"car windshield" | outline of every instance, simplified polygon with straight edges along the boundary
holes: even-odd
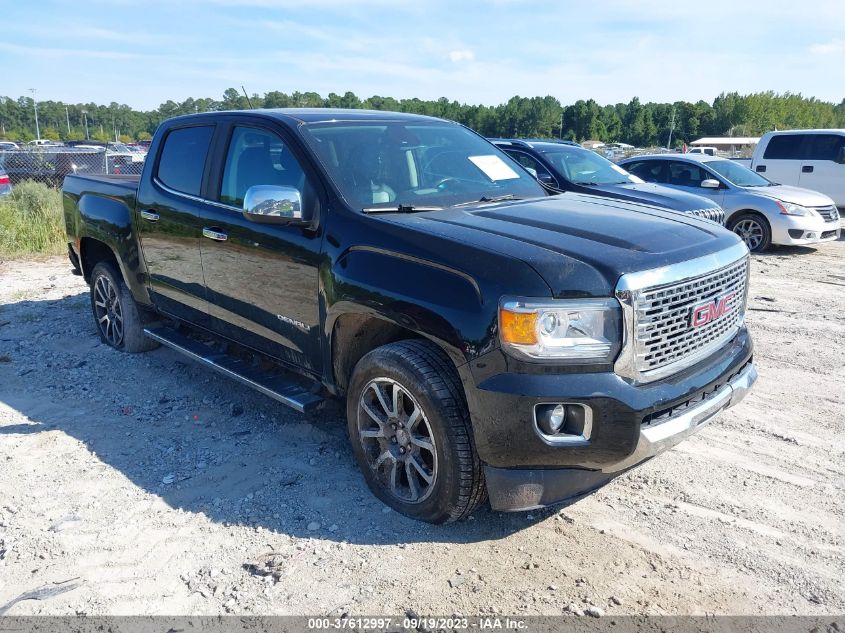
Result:
[[[564,178],[573,183],[583,185],[600,185],[641,183],[642,180],[630,174],[621,167],[590,150],[574,147],[561,146],[552,150],[548,150],[543,153],[556,169]]]
[[[443,122],[416,122],[354,121],[350,122],[314,123],[303,126],[305,139],[312,148],[347,202],[354,207],[370,210],[398,208],[446,207],[505,198],[521,199],[546,196],[545,191],[525,170],[497,148],[462,126]]]
[[[736,162],[729,160],[717,160],[705,163],[707,167],[721,176],[736,186],[745,187],[760,187],[771,186],[773,183],[755,172]]]

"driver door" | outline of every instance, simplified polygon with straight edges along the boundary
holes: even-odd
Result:
[[[688,193],[709,198],[721,206],[724,196],[724,189],[721,184],[721,179],[698,163],[679,161],[669,161],[667,173],[667,185]],[[720,182],[720,188],[705,188],[700,185],[706,179],[713,179]]]

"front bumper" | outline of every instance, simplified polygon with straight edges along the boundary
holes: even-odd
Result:
[[[822,218],[816,217],[790,216],[779,216],[778,222],[771,222],[772,234],[772,243],[782,245],[808,245],[840,239],[841,227],[839,219],[826,223]]]
[[[635,449],[628,457],[598,470],[589,470],[573,468],[557,469],[508,469],[485,466],[485,473],[491,506],[496,511],[523,511],[579,499],[607,483],[617,475],[667,450],[703,428],[722,411],[740,402],[751,389],[758,376],[756,368],[749,362],[739,373],[695,404],[655,425],[641,428]]]

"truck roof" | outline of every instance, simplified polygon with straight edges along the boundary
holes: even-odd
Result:
[[[395,121],[422,122],[445,121],[438,118],[408,113],[400,113],[389,111],[354,109],[324,108],[288,108],[266,109],[259,108],[250,110],[232,110],[184,115],[173,118],[181,120],[218,114],[222,115],[245,114],[262,116],[279,119],[287,122],[308,123],[348,121]]]

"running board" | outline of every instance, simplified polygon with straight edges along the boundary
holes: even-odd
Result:
[[[248,362],[234,358],[224,353],[216,353],[207,346],[175,330],[165,327],[143,329],[146,336],[168,347],[199,363],[260,392],[302,413],[311,413],[323,403],[323,398],[299,384],[279,374],[263,371],[254,367]]]

